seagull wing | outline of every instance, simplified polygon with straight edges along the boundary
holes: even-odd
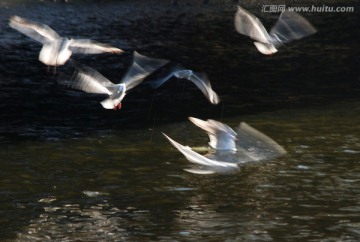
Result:
[[[155,89],[159,87],[165,83],[167,81],[173,77],[174,77],[175,73],[180,70],[184,70],[184,68],[179,64],[171,64],[168,68],[164,68],[161,72],[157,77],[157,78],[153,80],[150,82],[149,83],[150,86]]]
[[[220,122],[214,120],[210,120],[204,121],[196,118],[190,117],[189,116],[189,120],[197,126],[207,132],[209,136],[210,140],[209,145],[213,148],[217,150],[236,150],[235,144],[236,136],[237,135],[234,130],[227,125]]]
[[[316,33],[317,31],[306,19],[296,12],[284,11],[280,16],[277,22],[271,30],[269,35],[277,40],[281,43],[285,43],[289,42],[293,40],[300,39],[306,36]]]
[[[189,80],[195,84],[201,91],[212,104],[217,104],[221,101],[220,100],[218,96],[213,90],[211,86],[211,84],[206,74],[202,73],[196,73],[191,71],[191,75],[187,75],[188,70],[181,70],[183,71],[178,71],[175,76],[179,78],[185,78]]]
[[[234,163],[225,162],[213,160],[209,159],[204,156],[201,155],[194,151],[189,147],[188,146],[184,146],[171,139],[171,138],[164,134],[163,134],[171,143],[174,147],[180,151],[190,162],[200,165],[205,166],[219,168],[221,167],[226,168],[238,168],[238,165]]]
[[[54,41],[60,38],[60,36],[53,30],[49,27],[49,26],[32,21],[22,18],[18,16],[12,16],[11,18],[10,16],[9,26],[15,29],[29,37],[35,40],[44,44],[45,43]]]
[[[132,64],[127,72],[123,78],[121,82],[126,84],[127,90],[131,89],[138,85],[149,75],[163,66],[169,62],[168,60],[161,59],[148,57],[140,54],[138,52],[134,51]]]
[[[123,50],[113,47],[109,45],[96,42],[91,40],[85,39],[72,39],[70,42],[69,48],[72,52],[76,53],[93,54],[98,54],[107,52],[119,54],[123,53]]]
[[[216,173],[216,171],[209,169],[183,169],[186,171],[190,173],[204,175],[212,174]]]
[[[252,158],[252,160],[270,160],[285,155],[286,151],[277,143],[272,139],[259,131],[253,128],[246,123],[242,122],[236,130],[238,140],[237,138],[236,144],[246,151],[246,155]]]
[[[234,20],[236,31],[242,34],[250,37],[254,40],[263,43],[269,43],[270,37],[268,33],[259,19],[238,5],[238,9],[235,15],[235,20]]]
[[[78,89],[84,91],[88,93],[107,94],[110,95],[112,94],[112,90],[116,85],[114,84],[95,70],[89,67],[82,65],[81,66],[77,66],[76,71],[76,77],[74,81],[69,85],[73,88]]]
[[[259,42],[254,42],[254,44],[258,50],[258,51],[262,53],[262,54],[269,55],[276,53],[278,51],[274,45],[272,44],[263,43]],[[275,43],[273,44],[278,44],[276,43]]]

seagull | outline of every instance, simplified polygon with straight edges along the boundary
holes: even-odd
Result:
[[[241,165],[248,162],[272,160],[286,154],[286,151],[277,143],[272,139],[244,122],[241,122],[235,131],[227,125],[215,120],[210,119],[206,121],[197,118],[189,117],[189,120],[202,129],[207,132],[210,140],[209,145],[211,148],[210,152],[204,156],[196,152],[188,146],[184,146],[170,138],[170,137],[163,133],[163,134],[170,142],[178,150],[191,162],[201,166],[200,169],[185,169],[186,171],[197,174],[212,174],[218,172],[222,173],[226,172],[239,170],[240,166]]]
[[[217,170],[222,171],[228,170],[230,171],[239,169],[239,167],[236,163],[226,162],[218,160],[208,158],[198,153],[193,150],[188,146],[184,146],[170,138],[170,137],[163,133],[164,136],[169,140],[172,145],[182,153],[185,157],[187,159],[191,162],[202,166],[201,169],[185,169],[185,171],[196,174],[211,174],[216,173]]]
[[[239,5],[235,17],[235,27],[237,31],[241,34],[248,36],[253,39],[256,47],[262,54],[269,55],[273,54],[277,52],[280,46],[293,40],[297,40],[312,34],[316,33],[317,31],[306,19],[299,14],[295,12],[285,11],[282,12],[277,22],[268,33],[259,19],[241,7]]]
[[[72,53],[97,54],[107,52],[119,54],[123,53],[123,50],[104,44],[100,43],[87,39],[71,39],[64,37],[59,36],[56,32],[46,25],[22,18],[18,16],[11,16],[9,23],[10,27],[43,44],[42,48],[39,55],[39,60],[43,63],[49,66],[57,66],[64,65],[69,59]]]
[[[191,70],[183,67],[179,64],[175,65],[173,65],[171,69],[163,77],[156,79],[149,83],[153,88],[157,88],[159,87],[164,83],[173,77],[175,77],[181,79],[186,79],[194,83],[201,91],[212,104],[217,104],[221,101],[220,100],[216,92],[213,91],[211,84],[206,74],[204,73],[198,73]]]
[[[77,66],[75,81],[69,85],[72,87],[89,93],[106,94],[110,97],[101,102],[101,105],[106,109],[121,109],[121,103],[127,92],[129,90],[140,84],[146,77],[164,65],[168,63],[168,60],[152,58],[142,55],[135,51],[134,50],[132,64],[119,84],[115,84],[103,76],[98,72],[91,68],[83,65]]]

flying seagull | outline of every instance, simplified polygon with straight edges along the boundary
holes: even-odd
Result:
[[[286,154],[286,151],[277,143],[269,137],[245,123],[243,122],[237,127],[235,131],[227,125],[214,120],[209,120],[205,121],[196,118],[190,117],[189,120],[208,133],[210,141],[209,144],[212,149],[209,153],[204,156],[196,152],[188,146],[184,146],[173,140],[165,134],[164,135],[171,143],[176,148],[191,162],[201,166],[197,169],[185,169],[189,172],[199,174],[210,174],[218,172],[222,172],[235,171],[239,169],[239,166],[247,162],[271,160],[277,158]]]
[[[181,79],[186,79],[190,81],[196,85],[209,101],[213,104],[217,104],[221,101],[220,100],[216,92],[213,91],[211,84],[206,74],[204,73],[199,73],[183,67],[179,64],[175,65],[173,65],[171,69],[162,77],[154,80],[149,83],[153,88],[157,88],[173,77],[175,77]]]
[[[15,29],[29,37],[43,44],[42,48],[39,55],[39,60],[43,63],[49,66],[55,66],[64,65],[68,60],[73,53],[96,54],[107,52],[119,54],[123,52],[123,50],[104,44],[100,43],[87,39],[71,39],[64,37],[59,36],[56,32],[46,25],[22,18],[18,16],[11,16],[9,23],[10,27]]]
[[[89,93],[106,94],[110,96],[101,102],[101,105],[106,109],[121,109],[121,103],[127,92],[129,90],[140,84],[146,77],[164,65],[168,63],[168,60],[152,58],[142,55],[135,51],[134,50],[132,64],[119,84],[115,84],[103,76],[98,72],[91,68],[83,65],[77,66],[75,81],[69,85],[73,88],[81,90]]]
[[[259,19],[241,7],[239,5],[237,11],[235,15],[235,27],[237,31],[241,34],[248,36],[255,41],[254,43],[258,50],[263,54],[268,55],[273,54],[277,52],[279,47],[284,44],[292,41],[297,40],[312,34],[316,33],[317,31],[306,19],[299,14],[295,12],[291,12],[286,10],[282,12],[277,22],[268,33]]]

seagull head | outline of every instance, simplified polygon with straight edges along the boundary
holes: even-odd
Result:
[[[113,99],[114,109],[121,109],[121,102],[124,98],[126,94],[126,87],[125,83],[121,83],[117,85],[116,85],[114,90],[111,96],[112,101]]]

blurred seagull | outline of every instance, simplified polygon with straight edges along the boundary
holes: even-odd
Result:
[[[235,131],[227,125],[214,120],[210,120],[204,121],[196,118],[190,117],[189,120],[208,133],[210,140],[209,145],[213,150],[204,156],[196,152],[189,147],[180,144],[173,140],[165,134],[164,135],[171,143],[176,148],[190,161],[202,167],[199,169],[184,169],[189,172],[199,174],[210,174],[218,172],[226,172],[239,170],[239,165],[247,162],[271,160],[286,154],[286,152],[282,147],[269,137],[245,123],[241,122],[235,133]]]
[[[221,101],[220,100],[218,96],[213,90],[210,82],[206,74],[194,72],[191,70],[183,68],[181,65],[177,64],[178,65],[173,65],[169,72],[167,72],[165,76],[155,80],[155,81],[150,82],[150,84],[153,88],[157,88],[159,87],[164,83],[173,77],[175,77],[181,79],[186,79],[194,83],[201,91],[212,104],[217,104]]]
[[[119,54],[123,52],[123,50],[104,44],[95,42],[91,40],[85,39],[70,39],[60,36],[53,30],[49,26],[39,23],[22,18],[18,16],[11,16],[10,19],[9,26],[13,28],[33,39],[43,44],[42,48],[39,55],[39,60],[43,63],[47,65],[52,66],[64,65],[73,53],[96,54],[107,52]]]
[[[121,102],[125,96],[128,90],[129,90],[140,84],[145,78],[159,68],[168,63],[167,60],[152,58],[142,55],[135,51],[134,50],[133,57],[133,62],[126,74],[122,79],[122,80],[119,84],[115,84],[110,81],[92,68],[83,65],[77,66],[76,77],[74,82],[70,86],[73,88],[81,90],[90,93],[106,94],[110,97],[101,102],[101,105],[106,109],[121,109]]]
[[[316,33],[317,31],[306,19],[299,14],[295,12],[285,11],[282,12],[277,22],[270,31],[270,33],[268,33],[259,19],[241,7],[239,5],[235,17],[235,27],[237,31],[241,34],[246,35],[255,40],[254,44],[261,53],[267,55],[273,54],[277,52],[279,47],[284,44],[307,36]]]
[[[236,163],[226,162],[218,160],[208,158],[194,151],[188,146],[184,146],[170,138],[170,137],[163,133],[164,136],[169,140],[172,145],[182,153],[185,157],[187,159],[191,162],[201,166],[201,168],[197,169],[185,169],[185,171],[196,174],[212,174],[217,172],[221,172],[238,170],[239,168],[238,164]]]

